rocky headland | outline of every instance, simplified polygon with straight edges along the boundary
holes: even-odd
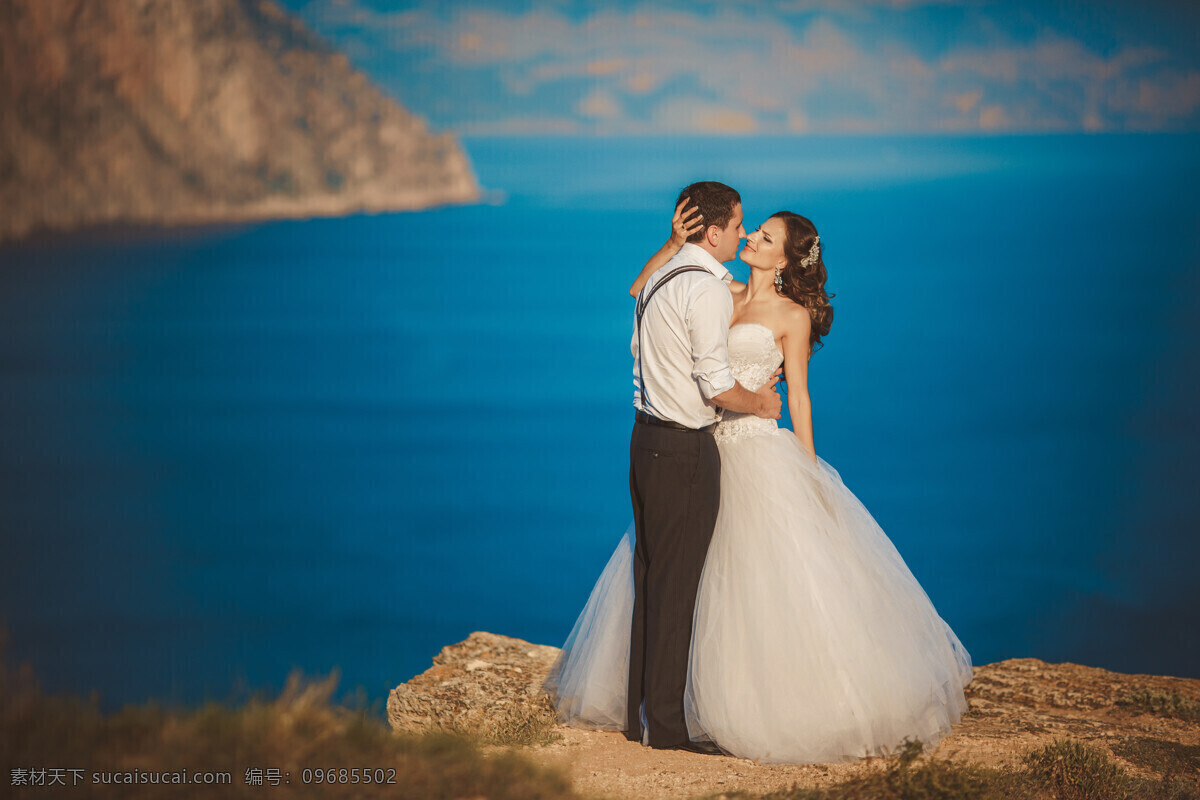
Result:
[[[466,156],[451,134],[429,132],[424,121],[405,110],[277,4],[262,0],[4,0],[0,10],[0,240],[16,238],[38,229],[67,229],[103,223],[184,224],[411,209],[477,200],[479,191]]]
[[[622,733],[579,730],[559,725],[540,687],[559,650],[481,631],[440,651],[431,668],[391,691],[387,705],[388,721],[395,731],[449,730],[481,736],[484,741],[527,744],[529,756],[541,764],[566,769],[575,790],[584,796],[622,798],[668,797],[677,798],[744,792],[754,796],[795,787],[827,787],[887,770],[889,758],[823,765],[763,765],[738,758],[652,750],[626,740]],[[1026,657],[979,666],[967,691],[969,710],[961,723],[923,761],[1003,770],[1019,768],[1028,752],[1067,739],[1097,749],[1144,786],[1159,786],[1166,777],[1181,798],[1200,791],[1200,680],[1159,676],[1123,674],[1075,664],[1053,664]]]

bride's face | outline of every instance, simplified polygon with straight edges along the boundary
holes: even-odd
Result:
[[[783,249],[786,241],[786,226],[780,218],[771,217],[756,230],[748,236],[740,255],[741,260],[753,268],[767,269],[774,271],[777,267],[781,269],[788,263]]]

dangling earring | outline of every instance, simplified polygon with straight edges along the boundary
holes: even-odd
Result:
[[[783,283],[781,273],[781,268],[777,266],[775,273],[774,284],[777,291],[781,290]]]

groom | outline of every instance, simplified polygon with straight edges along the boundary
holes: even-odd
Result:
[[[633,338],[636,416],[630,444],[630,484],[636,535],[634,558],[635,594],[631,637],[626,736],[654,747],[716,752],[715,748],[690,741],[683,713],[695,597],[718,512],[720,492],[720,457],[711,432],[724,409],[778,420],[782,403],[775,389],[776,377],[754,393],[735,382],[730,369],[727,344],[733,306],[728,284],[733,278],[722,264],[733,259],[744,234],[740,196],[733,188],[717,182],[699,182],[686,187],[678,198],[697,206],[704,224],[667,264],[652,274],[639,296]]]

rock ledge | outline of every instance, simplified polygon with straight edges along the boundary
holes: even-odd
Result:
[[[1124,758],[1127,743],[1153,743],[1186,750],[1200,760],[1200,680],[1161,676],[1124,674],[1070,663],[1050,664],[1031,657],[978,666],[967,692],[969,712],[930,757],[988,767],[1017,766],[1026,753],[1065,736],[1108,750],[1130,773],[1156,780],[1156,771]],[[619,798],[688,797],[699,794],[739,791],[764,793],[796,785],[825,786],[880,768],[881,759],[829,765],[760,765],[737,758],[652,750],[626,740],[621,733],[581,730],[557,726],[558,740],[527,751],[537,761],[566,768],[578,792]],[[397,732],[442,729],[489,734],[498,719],[552,714],[540,687],[560,650],[486,632],[476,632],[463,642],[442,648],[430,669],[392,691],[387,702],[388,720]],[[1176,711],[1162,710],[1129,698],[1174,698]]]

